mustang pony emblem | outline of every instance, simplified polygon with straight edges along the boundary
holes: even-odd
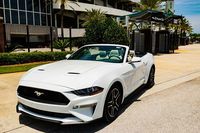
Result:
[[[34,95],[35,94],[38,96],[40,96],[44,94],[44,93],[38,91],[34,91]]]

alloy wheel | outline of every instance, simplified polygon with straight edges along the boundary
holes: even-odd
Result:
[[[122,94],[120,90],[117,87],[113,87],[108,93],[105,104],[104,111],[104,117],[105,117],[107,122],[111,122],[112,121],[117,117],[120,110],[122,99]]]

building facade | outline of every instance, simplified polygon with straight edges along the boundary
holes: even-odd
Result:
[[[23,47],[27,47],[28,44],[31,47],[44,47],[48,46],[49,42],[49,36],[50,30],[49,26],[51,25],[51,6],[44,0],[0,0],[0,14],[4,19],[3,21],[5,25],[5,44],[6,42],[5,48],[9,48],[8,47],[12,48],[16,46]]]
[[[137,5],[136,4],[141,0],[78,0],[78,2],[76,2],[76,4],[72,2],[68,2],[65,6],[66,12],[64,16],[64,37],[69,37],[69,27],[72,27],[72,37],[80,37],[84,35],[84,30],[85,32],[83,25],[85,16],[88,10],[96,9],[100,9],[101,11],[105,12],[106,15],[116,17],[121,16],[125,16],[131,14],[134,9]],[[60,16],[59,12],[60,8],[60,3],[58,2],[53,4],[53,9],[55,21],[55,25],[57,28],[57,33],[58,37],[61,37],[61,29],[58,27],[61,27]]]
[[[5,45],[1,44],[0,45],[5,48],[18,46],[23,47],[48,47],[52,37],[53,40],[58,37],[61,37],[60,32],[61,32],[60,27],[61,27],[60,16],[60,5],[59,0],[56,4],[54,0],[0,0],[0,17],[3,17],[3,21],[4,25],[3,27],[5,35],[4,38]],[[99,9],[106,13],[107,15],[112,16],[122,16],[130,14],[132,12],[136,2],[140,0],[78,0],[77,5],[69,1],[65,6],[66,11],[64,15],[64,37],[69,37],[69,27],[73,28],[72,29],[72,37],[82,37],[85,31],[83,25],[84,21],[84,17],[88,10],[95,9]]]

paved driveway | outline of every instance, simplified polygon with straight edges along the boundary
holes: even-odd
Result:
[[[114,122],[109,125],[105,125],[101,120],[85,125],[63,126],[56,125],[52,123],[44,122],[25,117],[20,115],[15,112],[16,98],[16,87],[19,80],[23,73],[6,74],[0,75],[0,132],[40,132],[70,132],[74,131],[87,132],[133,132],[131,131],[140,132],[185,132],[183,131],[195,132],[199,131],[200,123],[199,125],[200,113],[200,96],[200,74],[200,45],[190,45],[181,47],[175,54],[166,54],[155,56],[156,68],[156,85],[151,89],[145,92],[143,91],[138,92],[128,98],[125,104],[121,115]],[[185,84],[178,85],[178,84],[183,83]]]

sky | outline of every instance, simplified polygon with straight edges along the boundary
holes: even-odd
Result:
[[[193,32],[196,33],[200,33],[200,0],[174,0],[175,2],[175,14],[180,15],[182,15],[186,17],[189,21],[193,28]]]

